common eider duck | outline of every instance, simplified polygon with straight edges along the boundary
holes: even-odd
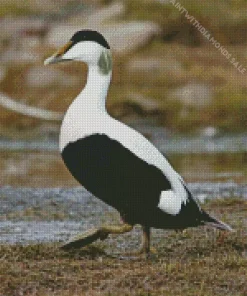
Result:
[[[84,246],[98,239],[104,239],[110,234],[119,234],[131,231],[134,225],[141,224],[143,232],[143,244],[140,252],[148,254],[150,250],[150,228],[182,230],[191,227],[210,225],[219,229],[231,231],[231,227],[211,216],[202,209],[191,193],[183,179],[172,167],[158,149],[141,134],[128,126],[110,116],[107,112],[105,104],[112,73],[112,59],[109,44],[99,32],[91,30],[83,30],[75,33],[68,43],[49,58],[45,60],[45,64],[50,64],[72,60],[85,62],[88,66],[88,73],[86,86],[74,100],[66,112],[62,123],[60,137],[60,149],[63,161],[75,179],[81,183],[92,194],[115,209],[119,212],[123,223],[116,226],[103,226],[89,231],[72,239],[63,245],[64,248],[75,248]]]

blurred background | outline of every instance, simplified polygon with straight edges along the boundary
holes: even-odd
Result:
[[[67,42],[75,31],[87,28],[99,30],[109,42],[112,48],[114,65],[112,81],[107,102],[109,112],[115,117],[139,130],[153,142],[168,158],[176,169],[190,182],[235,182],[242,185],[246,180],[247,144],[246,130],[247,122],[247,71],[243,70],[247,67],[247,2],[243,0],[209,0],[205,1],[191,0],[172,1],[166,0],[124,0],[120,1],[86,0],[82,1],[70,0],[0,0],[0,7],[0,139],[0,185],[18,187],[63,187],[78,186],[62,163],[58,150],[58,137],[62,116],[74,98],[85,85],[87,69],[85,65],[73,62],[44,68],[43,61],[59,47]],[[227,50],[230,59],[223,55],[174,4],[178,3],[205,28],[216,41]],[[56,113],[48,113],[47,117],[41,112],[45,109]],[[29,107],[38,108],[31,110],[35,116],[29,116]]]
[[[0,0],[0,258],[1,295],[127,295],[182,295],[210,295],[247,295],[246,286],[247,177],[247,0],[27,0]],[[108,95],[107,107],[110,114],[141,132],[164,153],[172,165],[184,178],[193,194],[211,214],[232,226],[237,232],[233,234],[222,236],[206,228],[192,229],[183,234],[156,230],[152,230],[152,243],[161,255],[150,261],[121,260],[117,261],[111,255],[132,251],[140,246],[141,229],[137,227],[130,233],[95,243],[90,249],[82,250],[78,253],[61,253],[50,242],[62,242],[85,230],[104,224],[119,224],[119,213],[88,193],[68,172],[61,159],[58,147],[59,131],[63,115],[73,100],[85,85],[87,69],[85,65],[74,62],[48,66],[43,65],[44,60],[70,39],[75,32],[86,28],[95,29],[101,32],[109,42],[113,55],[113,76]],[[214,41],[207,40],[208,33]],[[202,34],[206,29],[207,35]]]

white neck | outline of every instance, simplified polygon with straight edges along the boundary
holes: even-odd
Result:
[[[85,88],[84,88],[74,101],[75,102],[82,107],[84,111],[89,110],[93,110],[96,112],[102,111],[104,112],[106,111],[105,106],[108,88],[110,83],[111,77],[111,71],[110,73],[105,75],[101,73],[99,67],[95,65],[95,66],[90,65],[88,70],[87,81]]]
[[[102,74],[98,66],[89,66],[87,81],[85,88],[81,92],[74,100],[67,111],[64,118],[61,129],[60,138],[60,151],[70,142],[72,142],[97,130],[100,125],[100,115],[107,115],[105,106],[107,93],[111,78],[111,71],[107,74]]]

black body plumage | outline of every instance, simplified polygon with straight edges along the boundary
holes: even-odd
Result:
[[[89,191],[100,199],[118,210],[125,221],[131,224],[140,224],[163,229],[181,229],[202,224],[200,217],[201,214],[195,201],[189,196],[186,205],[182,204],[181,212],[177,215],[171,215],[164,212],[158,208],[160,196],[162,191],[171,189],[171,185],[163,173],[156,167],[145,162],[115,140],[111,139],[105,135],[95,134],[68,144],[62,152],[62,157],[66,165],[74,177]]]

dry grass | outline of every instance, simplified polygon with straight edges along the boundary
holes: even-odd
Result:
[[[219,217],[225,216],[225,221],[229,222],[237,229],[237,233],[231,233],[224,236],[216,231],[203,228],[191,229],[184,233],[169,232],[168,236],[161,237],[153,236],[153,243],[159,254],[149,259],[138,258],[130,260],[120,260],[119,256],[111,257],[111,246],[107,245],[107,241],[103,243],[98,243],[78,251],[65,252],[58,249],[58,244],[44,244],[29,246],[14,246],[0,245],[0,268],[1,280],[0,295],[59,295],[63,296],[72,295],[177,295],[207,295],[241,296],[247,294],[246,280],[247,272],[247,249],[246,226],[243,221],[246,221],[246,202],[238,200],[230,202],[210,202],[206,204],[206,208],[216,213]]]

